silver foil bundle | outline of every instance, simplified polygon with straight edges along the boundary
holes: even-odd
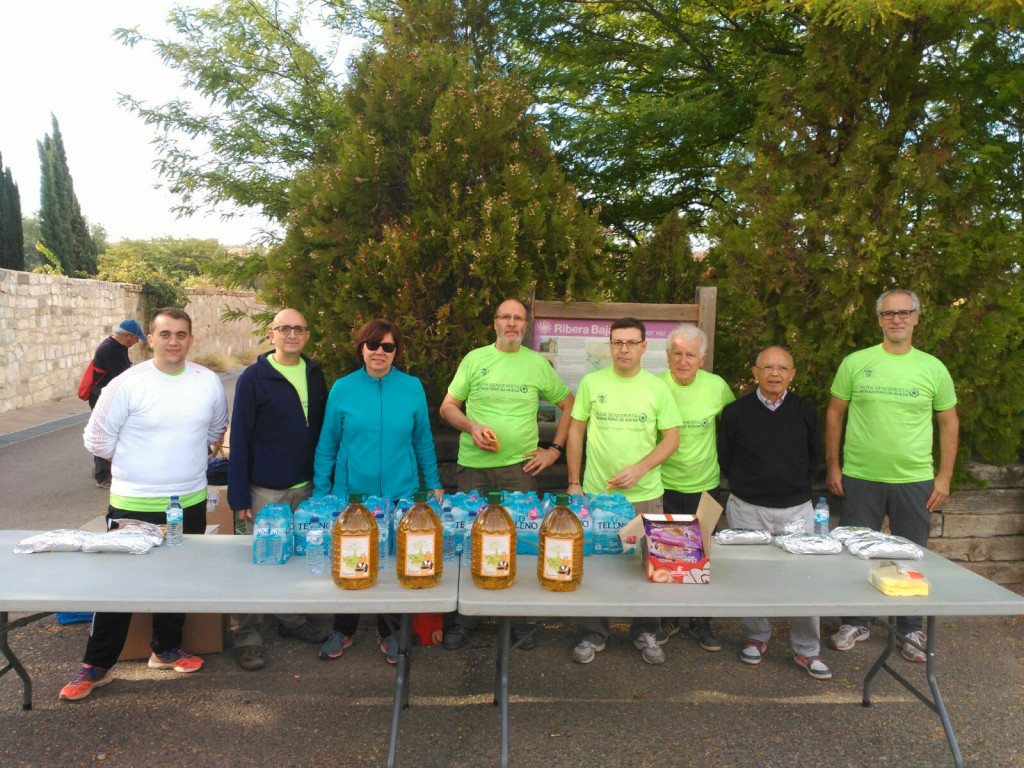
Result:
[[[794,534],[785,534],[777,536],[774,541],[776,545],[788,552],[795,554],[837,554],[842,552],[843,546],[840,542],[829,536],[811,533],[796,533]]]
[[[727,545],[768,544],[772,543],[772,536],[770,532],[761,530],[743,529],[724,529],[714,534],[718,544]]]

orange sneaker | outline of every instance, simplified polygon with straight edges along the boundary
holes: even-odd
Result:
[[[113,680],[110,670],[92,665],[83,664],[73,680],[62,688],[59,694],[59,699],[68,701],[81,699],[89,696],[93,689],[107,684]]]
[[[202,659],[186,652],[179,648],[176,648],[160,654],[153,653],[148,662],[148,667],[154,669],[172,669],[177,672],[184,673],[190,673],[200,670],[204,663]]]

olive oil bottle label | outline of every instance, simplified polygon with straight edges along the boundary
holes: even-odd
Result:
[[[404,572],[406,576],[431,576],[435,574],[435,567],[436,557],[438,553],[434,552],[435,542],[434,534],[410,534],[406,534],[406,542]]]
[[[544,578],[553,581],[571,581],[573,576],[572,569],[573,565],[574,545],[573,539],[546,537],[543,556]]]
[[[339,577],[345,579],[364,579],[370,576],[369,568],[371,540],[369,536],[344,536],[341,541],[341,554],[340,561],[337,565]]]
[[[481,538],[480,575],[486,577],[508,577],[510,573],[510,558],[511,536],[507,534],[496,535],[492,534],[484,534]]]

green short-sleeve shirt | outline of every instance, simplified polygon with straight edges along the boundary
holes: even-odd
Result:
[[[694,380],[689,386],[679,385],[668,370],[659,376],[668,388],[680,413],[679,449],[660,466],[664,488],[685,493],[697,493],[718,487],[720,479],[716,440],[716,423],[724,407],[736,399],[726,382],[718,375],[699,369]]]
[[[572,412],[572,418],[587,422],[586,468],[583,481],[583,492],[595,494],[605,492],[608,480],[624,467],[637,463],[655,449],[660,431],[680,426],[679,412],[667,386],[653,374],[643,370],[633,377],[624,378],[616,375],[612,366],[586,375],[581,381]],[[643,476],[639,482],[621,492],[630,502],[648,501],[664,494],[660,469],[656,468]]]
[[[515,352],[502,352],[492,345],[473,350],[463,358],[448,389],[449,394],[465,403],[467,418],[489,427],[498,437],[500,448],[498,452],[483,451],[474,445],[470,434],[464,432],[460,437],[458,463],[466,467],[481,468],[501,467],[521,463],[525,453],[535,450],[538,445],[537,413],[540,395],[555,405],[569,396],[570,390],[559,377],[548,360],[533,350],[523,347]]]
[[[932,355],[914,348],[902,355],[889,354],[880,344],[851,354],[841,363],[831,388],[831,395],[849,402],[843,457],[843,473],[851,477],[875,482],[906,483],[927,481],[934,478],[932,413],[951,409],[957,403],[953,381],[944,364]]]

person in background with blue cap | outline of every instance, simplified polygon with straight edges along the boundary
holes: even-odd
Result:
[[[88,401],[90,409],[94,409],[103,388],[118,375],[131,367],[132,363],[129,357],[128,350],[140,341],[149,342],[138,320],[129,318],[124,320],[114,328],[113,333],[101,342],[94,355],[93,365],[95,370],[93,384]],[[94,456],[94,476],[97,487],[109,489],[111,481],[111,463],[109,459]]]

